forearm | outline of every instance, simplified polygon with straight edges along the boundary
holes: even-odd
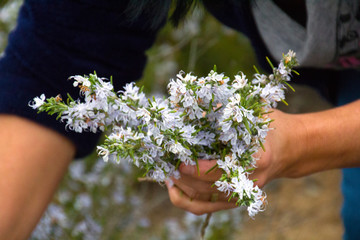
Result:
[[[321,171],[338,168],[356,167],[360,165],[360,122],[359,118],[360,112],[360,100],[350,104],[340,107],[320,112],[304,114],[293,115],[294,120],[299,123],[292,128],[288,129],[288,134],[291,139],[288,146],[284,146],[287,152],[287,157],[293,157],[292,162],[285,171],[288,177],[298,177]]]
[[[27,239],[32,230],[41,216],[56,189],[58,184],[66,170],[69,163],[74,156],[75,148],[69,141],[59,134],[51,130],[29,121],[15,116],[7,115],[0,115],[0,162],[0,233],[0,239]]]

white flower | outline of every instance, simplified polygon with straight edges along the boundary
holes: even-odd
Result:
[[[176,127],[177,128],[181,128],[181,127],[183,124],[182,120],[180,118],[180,113],[179,111],[175,112],[168,108],[165,109],[161,111],[162,117],[162,128],[165,129],[172,129]]]
[[[220,74],[212,70],[211,70],[209,74],[208,75],[209,80],[219,84],[222,85],[228,82],[229,80],[229,78],[224,78],[224,74],[222,73]]]
[[[87,240],[96,240],[100,238],[100,235],[102,231],[102,227],[92,219],[92,217],[88,215],[86,215],[86,218],[73,227],[72,231],[72,235],[77,236],[81,234],[83,234],[82,237],[82,239]]]
[[[257,126],[255,127],[258,133],[257,132],[258,137],[262,140],[266,138],[264,137],[266,137],[269,130],[268,126],[267,125],[263,125],[261,128]]]
[[[72,163],[69,168],[69,172],[71,177],[76,180],[81,180],[83,177],[85,173],[85,166],[83,161],[76,161]]]
[[[192,90],[187,91],[183,96],[183,100],[182,98],[183,105],[185,108],[189,107],[193,107],[194,104],[197,104],[195,99],[192,93]]]
[[[251,137],[252,137],[250,133],[247,131],[243,131],[243,138],[242,138],[243,140],[246,144],[247,145],[249,146],[251,142]]]
[[[156,169],[149,173],[151,178],[158,182],[162,182],[165,181],[166,177],[163,170],[161,169],[157,166],[156,165]]]
[[[228,101],[229,97],[230,97],[233,95],[234,89],[228,88],[230,87],[226,84],[221,85],[216,87],[213,87],[214,101],[215,103],[219,103],[225,106]]]
[[[284,60],[285,62],[289,62],[296,57],[296,53],[294,51],[290,50],[289,50],[287,54],[284,56]]]
[[[181,133],[182,131],[181,135],[184,139],[185,140],[191,144],[197,144],[197,140],[193,135],[196,131],[194,126],[190,125],[185,125],[185,126],[181,128]]]
[[[233,82],[233,87],[236,89],[241,89],[245,87],[247,83],[248,79],[247,81],[246,75],[242,72],[241,71],[241,76],[239,75],[235,75],[235,80]]]
[[[212,88],[211,84],[202,84],[199,89],[196,92],[196,96],[197,94],[198,99],[201,99],[202,103],[200,102],[199,104],[204,106],[208,106],[209,103],[212,98]]]
[[[246,150],[246,148],[242,141],[236,141],[236,143],[234,144],[232,144],[232,152],[238,156],[240,157]]]
[[[179,102],[182,96],[182,95],[186,93],[186,87],[184,83],[178,79],[176,81],[172,79],[169,83],[168,86],[170,96],[169,100],[175,104]]]
[[[151,115],[149,111],[145,108],[141,108],[136,111],[136,115],[137,117],[142,119],[145,123],[149,123],[151,119]]]
[[[264,195],[262,191],[257,187],[259,186],[255,186],[253,190],[254,200],[248,207],[247,210],[250,217],[253,218],[259,212],[264,211],[266,200],[265,202],[266,195]]]
[[[74,204],[75,209],[79,210],[83,210],[91,208],[92,204],[92,200],[90,196],[86,193],[81,193],[83,194],[78,195]]]
[[[229,104],[227,105],[232,106],[239,104],[240,104],[241,99],[241,95],[237,93],[238,94],[235,94],[229,98]]]
[[[195,104],[191,106],[191,108],[186,109],[188,110],[188,114],[187,116],[192,120],[196,119],[200,119],[203,118],[203,110],[196,104]]]
[[[197,140],[193,140],[197,142],[197,144],[205,146],[210,146],[213,142],[214,144],[215,140],[216,134],[212,132],[201,131],[197,134],[196,139]]]
[[[122,96],[124,100],[127,100],[129,98],[135,101],[141,99],[141,94],[139,94],[139,89],[135,84],[134,82],[130,83],[129,83],[124,86],[124,91],[122,90],[118,92],[123,94],[122,95]]]
[[[273,105],[282,100],[285,99],[285,94],[283,88],[285,88],[281,85],[276,85],[274,86],[270,83],[268,83],[261,91],[260,96],[271,105]]]
[[[252,84],[260,84],[258,83],[263,84],[266,82],[267,78],[267,76],[263,74],[255,74],[254,77],[256,77],[252,80]]]
[[[245,193],[249,199],[250,197],[251,199],[252,193],[254,190],[254,185],[252,180],[248,179],[247,175],[242,167],[238,167],[238,176],[231,179],[231,185],[236,193],[238,193],[240,199],[242,199],[244,195]]]
[[[115,95],[116,94],[112,91],[113,89],[113,87],[111,83],[109,82],[105,82],[99,79],[100,83],[95,85],[95,92],[96,98],[104,99],[106,101],[108,97],[114,97]]]
[[[73,76],[68,79],[74,79],[74,81],[73,86],[76,87],[80,84],[87,87],[90,87],[91,85],[90,81],[88,80],[89,79],[82,76],[78,75],[74,76]]]
[[[58,224],[62,227],[64,228],[68,228],[68,220],[64,211],[61,207],[54,204],[50,204],[47,210],[47,214],[51,217],[52,221],[57,223]]]
[[[219,191],[224,192],[228,197],[233,190],[233,187],[228,182],[224,181],[217,181],[216,180],[215,185]]]
[[[190,74],[189,73],[185,75],[185,77],[182,76],[185,74],[183,71],[180,71],[179,74],[175,75],[177,76],[177,78],[186,83],[186,82],[193,83],[197,78],[197,77]]]
[[[98,154],[98,155],[102,157],[105,162],[108,162],[109,158],[109,154],[110,154],[109,150],[103,147],[99,146],[97,146]]]
[[[226,156],[224,160],[219,160],[217,161],[218,167],[222,169],[228,174],[230,174],[230,171],[237,166],[235,165],[233,159],[232,161],[232,157]]]
[[[281,61],[278,67],[278,70],[281,75],[289,75],[291,72],[291,70],[287,67],[284,65],[283,61]]]
[[[41,94],[41,96],[39,97],[35,97],[32,102],[30,101],[28,105],[29,106],[34,109],[37,109],[44,104],[45,100],[45,94]]]
[[[233,139],[236,139],[238,134],[236,130],[237,129],[231,128],[228,129],[228,130],[222,133],[221,134],[219,139],[222,141],[227,142]]]
[[[183,145],[178,142],[176,142],[173,140],[170,141],[170,142],[165,145],[166,147],[167,145],[168,151],[169,151],[175,154],[185,154],[189,154],[189,155],[191,154],[191,152],[189,153],[190,150],[186,149]]]

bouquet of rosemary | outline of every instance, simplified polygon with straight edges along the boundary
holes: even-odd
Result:
[[[114,92],[112,82],[93,74],[86,76],[72,76],[74,87],[80,88],[80,99],[74,100],[70,95],[64,102],[60,96],[48,98],[43,94],[30,102],[29,106],[41,112],[46,112],[51,115],[56,114],[58,119],[66,124],[66,128],[80,133],[84,131],[96,132],[101,131],[109,132],[103,144],[97,147],[98,154],[106,161],[110,159],[130,161],[144,170],[146,175],[159,183],[172,177],[179,178],[178,166],[182,163],[196,165],[198,159],[217,159],[216,167],[223,170],[222,177],[214,183],[218,190],[224,192],[231,198],[237,199],[237,205],[246,206],[250,217],[254,217],[258,212],[263,210],[265,203],[265,193],[248,177],[257,165],[253,154],[263,147],[271,120],[265,115],[281,101],[285,103],[284,91],[289,84],[292,69],[297,63],[294,52],[289,51],[283,58],[277,68],[269,62],[274,72],[268,76],[257,72],[251,81],[241,72],[232,79],[213,70],[205,77],[199,78],[189,73],[180,72],[175,79],[171,79],[168,85],[169,98],[146,98],[145,94],[133,83],[127,84],[122,91]]]

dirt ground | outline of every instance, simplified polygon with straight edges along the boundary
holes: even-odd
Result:
[[[256,220],[248,219],[243,222],[242,230],[236,238],[240,240],[244,239],[249,240],[261,240],[265,239],[270,240],[317,240],[321,239],[334,240],[341,239],[343,231],[340,214],[342,199],[339,184],[340,186],[341,173],[339,169],[321,173],[300,179],[290,180],[277,180],[271,183],[265,189],[268,195],[268,206],[265,212],[261,213],[256,216]]]

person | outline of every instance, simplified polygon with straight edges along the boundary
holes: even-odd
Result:
[[[357,226],[360,221],[359,203],[360,195],[360,144],[360,123],[358,119],[360,103],[359,98],[360,72],[356,70],[360,67],[359,39],[360,27],[359,15],[360,11],[360,1],[290,1],[259,1],[248,5],[242,13],[247,16],[252,15],[248,19],[240,14],[236,14],[239,20],[227,24],[246,33],[254,45],[258,55],[265,56],[262,48],[266,47],[271,56],[281,57],[281,52],[285,52],[289,47],[297,52],[300,65],[304,67],[299,69],[302,81],[318,89],[320,93],[338,106],[329,110],[314,113],[296,114],[287,114],[276,110],[270,115],[275,121],[270,125],[274,130],[269,132],[265,145],[266,151],[257,153],[258,160],[256,169],[251,177],[259,180],[255,183],[261,187],[272,180],[278,178],[297,178],[318,172],[333,169],[343,169],[342,191],[344,198],[342,212],[343,223],[345,228],[344,239],[357,239],[360,234],[360,230]],[[217,192],[211,185],[220,177],[220,171],[205,173],[215,165],[216,161],[199,160],[199,173],[194,166],[180,166],[181,176],[179,180],[173,179],[175,186],[168,185],[170,198],[173,204],[196,214],[202,214],[235,207],[235,203],[229,203],[224,193]],[[221,10],[212,13],[220,19],[230,19],[234,16],[223,16],[229,13]],[[209,201],[215,193],[218,200],[214,202]]]
[[[154,43],[157,32],[165,23],[171,4],[170,0],[165,1],[69,0],[58,1],[44,0],[25,0],[20,12],[16,29],[10,35],[8,45],[0,62],[0,132],[1,136],[0,193],[0,212],[0,219],[7,219],[0,222],[0,239],[24,239],[28,237],[45,209],[72,159],[87,156],[96,145],[99,135],[90,133],[78,134],[65,130],[63,124],[44,114],[38,114],[27,106],[30,99],[43,93],[49,96],[76,94],[71,82],[66,80],[69,76],[97,71],[98,75],[106,77],[113,76],[116,91],[126,83],[140,78],[146,61],[145,51]],[[315,87],[324,95],[335,101],[337,96],[339,105],[353,102],[327,111],[309,114],[290,115],[275,110],[271,117],[277,120],[271,125],[276,129],[267,136],[266,152],[259,153],[258,167],[252,176],[259,179],[256,184],[263,186],[273,179],[283,177],[299,177],[327,169],[355,167],[360,167],[360,123],[357,119],[359,107],[356,78],[360,75],[351,69],[357,68],[359,64],[358,34],[359,28],[359,1],[305,1],[293,1],[299,5],[287,6],[285,1],[269,1],[203,0],[205,8],[223,23],[243,33],[249,37],[260,60],[270,55],[274,60],[280,55],[279,51],[287,52],[288,47],[298,52],[300,62],[306,69],[301,70],[301,77],[306,83]],[[227,203],[226,197],[210,187],[220,174],[216,171],[209,174],[203,173],[214,165],[214,161],[200,161],[200,177],[190,166],[181,166],[182,177],[172,186],[168,185],[170,200],[177,206],[197,214],[201,214],[235,207],[233,203]],[[343,215],[346,232],[344,238],[354,239],[359,230],[353,222],[360,222],[357,210],[359,193],[359,168],[344,169],[344,204]],[[182,18],[193,2],[178,0],[171,18],[175,22]],[[208,200],[214,193],[219,197],[215,203]],[[272,27],[278,27],[272,32]]]

